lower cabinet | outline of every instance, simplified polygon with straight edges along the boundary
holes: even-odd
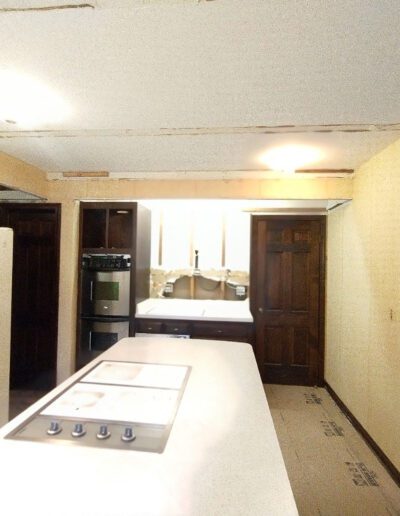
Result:
[[[135,327],[136,333],[147,333],[177,335],[189,335],[191,338],[217,340],[223,340],[245,342],[254,345],[254,328],[253,323],[231,322],[210,321],[188,320],[159,319],[137,318],[135,321]]]
[[[235,341],[252,343],[252,333],[253,325],[250,323],[217,322],[201,321],[194,321],[192,327],[192,337],[202,339],[232,340]]]

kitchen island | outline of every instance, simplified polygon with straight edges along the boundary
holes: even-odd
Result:
[[[9,516],[19,514],[107,516],[150,515],[166,516],[273,515],[296,515],[297,511],[273,424],[251,346],[241,343],[219,341],[175,339],[158,337],[150,339],[138,337],[123,339],[0,430],[1,484],[1,512]],[[185,366],[190,372],[164,451],[157,453],[102,447],[83,446],[73,442],[39,442],[5,438],[12,432],[85,374],[104,361],[114,361]]]

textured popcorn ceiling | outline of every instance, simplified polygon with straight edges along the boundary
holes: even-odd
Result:
[[[400,17],[397,0],[324,2],[305,0],[277,2],[273,0],[96,0],[90,1],[0,0],[0,62],[6,67],[31,75],[56,91],[71,106],[71,116],[62,123],[25,127],[0,121],[0,150],[25,160],[49,172],[106,170],[118,177],[127,177],[154,172],[191,176],[193,171],[205,178],[211,172],[225,179],[231,172],[242,177],[251,172],[265,170],[258,160],[260,153],[276,145],[299,142],[318,146],[324,150],[324,158],[307,169],[354,169],[400,136],[398,28]],[[1,11],[10,8],[31,9],[19,12]]]

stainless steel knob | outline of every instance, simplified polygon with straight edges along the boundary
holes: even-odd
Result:
[[[122,441],[126,442],[130,442],[136,439],[136,435],[135,435],[132,427],[126,427],[121,437]]]
[[[70,434],[74,437],[81,437],[86,434],[86,430],[84,428],[82,423],[76,423],[74,426],[73,430]]]
[[[96,435],[97,438],[101,440],[103,440],[109,438],[111,434],[108,430],[108,429],[107,425],[100,425],[100,427],[99,431]]]
[[[259,313],[263,313],[263,308],[261,307],[259,307],[258,310]]]
[[[47,434],[50,435],[55,435],[59,434],[62,430],[62,428],[60,424],[56,421],[52,421],[50,424],[50,426],[47,430]]]

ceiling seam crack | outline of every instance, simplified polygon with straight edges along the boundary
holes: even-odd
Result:
[[[53,11],[57,10],[76,9],[81,9],[88,8],[95,9],[95,5],[87,3],[81,4],[66,4],[58,6],[53,6],[33,7],[17,8],[19,7],[0,8],[0,13],[19,12],[36,12]]]

